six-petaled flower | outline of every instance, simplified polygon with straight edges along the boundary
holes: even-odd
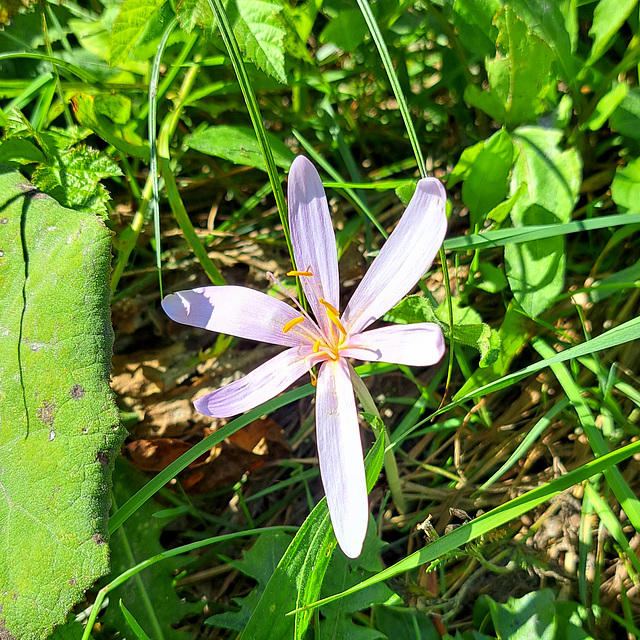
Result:
[[[199,413],[218,418],[229,417],[252,409],[272,398],[308,372],[316,386],[316,430],[319,465],[331,519],[339,545],[347,556],[356,557],[360,554],[368,523],[368,505],[361,439],[348,358],[418,366],[434,365],[444,354],[444,339],[439,326],[429,323],[390,326],[365,330],[410,291],[431,264],[444,238],[447,224],[445,212],[446,195],[442,184],[436,179],[422,179],[397,227],[385,243],[341,314],[337,253],[334,234],[325,193],[318,172],[304,156],[298,156],[290,168],[288,193],[291,239],[297,270],[289,273],[299,277],[310,308],[309,312],[252,289],[238,286],[214,286],[179,292],[166,297],[162,303],[164,311],[177,322],[235,336],[285,346],[285,350],[244,377],[196,400],[194,404]]]

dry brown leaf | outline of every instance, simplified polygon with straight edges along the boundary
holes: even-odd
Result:
[[[176,438],[158,438],[151,440],[141,439],[128,443],[125,447],[132,461],[137,468],[143,471],[161,471],[187,451],[191,449],[192,445]],[[209,454],[205,453],[189,465],[189,467],[198,466],[204,464],[209,456]]]

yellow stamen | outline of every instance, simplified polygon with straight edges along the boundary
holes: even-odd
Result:
[[[287,272],[287,276],[291,277],[292,276],[297,276],[312,277],[313,275],[311,271],[309,270],[305,271],[301,271],[294,270]]]
[[[339,317],[339,312],[335,307],[325,300],[321,298],[320,297],[318,301],[330,311],[337,317]]]
[[[341,333],[345,336],[348,334],[339,319],[337,315],[332,312],[328,307],[326,313],[332,323],[338,328]]]
[[[311,378],[311,383],[314,388],[317,384],[317,376],[314,374],[312,370],[309,371]]]
[[[322,341],[318,340],[314,342],[313,349],[314,353],[318,353],[319,351],[320,346],[321,342]]]
[[[286,334],[288,332],[295,326],[303,322],[304,322],[305,319],[302,315],[301,317],[295,318],[287,322],[283,327],[282,332]]]

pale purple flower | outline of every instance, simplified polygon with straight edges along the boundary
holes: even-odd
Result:
[[[298,271],[290,273],[299,276],[311,310],[310,314],[258,291],[238,286],[213,286],[178,292],[165,298],[161,304],[167,315],[177,322],[235,336],[285,346],[285,350],[242,378],[196,400],[194,404],[199,413],[218,418],[228,417],[248,411],[276,396],[308,371],[316,385],[316,436],[321,476],[336,537],[343,552],[352,559],[360,554],[368,525],[368,501],[357,411],[347,358],[419,366],[434,365],[444,354],[444,339],[439,326],[429,323],[388,326],[366,331],[367,327],[391,308],[410,291],[431,264],[444,238],[447,224],[445,212],[446,193],[441,183],[433,178],[422,179],[399,223],[376,257],[341,315],[338,266],[335,238],[325,193],[318,172],[304,156],[298,156],[292,164],[288,181],[289,218],[293,251]],[[317,381],[311,369],[318,365]]]

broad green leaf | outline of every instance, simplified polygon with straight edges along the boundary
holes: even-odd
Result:
[[[595,8],[593,22],[588,34],[593,38],[593,45],[588,59],[586,65],[592,65],[604,54],[611,44],[613,39],[618,33],[620,29],[638,2],[638,0],[600,0]]]
[[[294,616],[286,616],[290,611],[315,601],[319,593],[330,560],[337,545],[331,525],[325,498],[323,498],[304,522],[273,573],[243,632],[243,637],[259,640],[294,637],[298,640],[303,638],[311,617],[308,613],[303,612]],[[366,456],[367,483],[368,491],[372,488],[379,475],[384,456],[384,448],[380,437]]]
[[[509,304],[498,333],[500,340],[500,351],[496,360],[491,366],[484,368],[478,368],[455,395],[453,400],[470,395],[473,390],[500,378],[508,372],[512,362],[531,338],[530,325],[531,321],[515,310],[513,304]]]
[[[293,6],[288,3],[283,3],[283,10],[281,15],[282,21],[287,32],[284,39],[285,48],[287,53],[306,62],[312,63],[312,58],[307,47],[307,42],[312,31],[322,0],[314,0]]]
[[[55,164],[51,165],[41,164],[33,174],[33,180],[37,187],[64,205],[79,211],[91,212],[106,217],[106,206],[109,196],[101,181],[107,178],[121,175],[121,171],[117,164],[106,154],[81,146],[74,148],[61,151],[56,155]]]
[[[564,19],[564,25],[570,40],[571,51],[575,51],[577,45],[578,39],[579,22],[578,19],[578,8],[579,0],[559,0],[559,7]]]
[[[506,640],[594,640],[583,629],[583,625],[588,628],[590,612],[577,603],[569,601],[558,601],[554,592],[550,588],[537,591],[533,591],[518,599],[510,597],[506,603],[495,602],[489,595],[482,595],[475,603],[473,613],[474,625],[488,632],[492,631],[499,638]]]
[[[109,500],[108,493],[114,457],[124,436],[109,384],[113,338],[109,312],[109,287],[110,233],[96,216],[62,208],[56,201],[38,191],[15,171],[0,173],[0,443],[0,607],[2,611],[2,631],[8,639],[37,640],[46,638],[56,624],[62,624],[72,606],[84,598],[84,591],[109,570],[107,522]]]
[[[41,151],[32,143],[27,140],[19,138],[10,138],[0,143],[0,163],[4,164],[13,163],[21,165],[44,162],[45,158]]]
[[[429,616],[424,615],[424,613],[413,608],[393,606],[375,605],[374,610],[374,621],[375,627],[384,633],[387,638],[396,638],[400,639],[417,638],[421,640],[442,640],[441,634],[437,632],[435,627]]]
[[[515,162],[512,177],[512,190],[526,184],[526,192],[514,205],[511,216],[514,227],[569,222],[578,194],[581,178],[581,162],[576,149],[564,150],[559,146],[562,136],[561,131],[536,127],[521,127],[514,132],[513,141],[519,153]],[[505,246],[506,271],[511,289],[517,301],[530,316],[537,316],[551,304],[553,298],[562,291],[566,261],[563,237],[556,237]]]
[[[246,626],[255,610],[268,583],[291,542],[291,536],[282,532],[266,532],[261,534],[251,548],[243,553],[242,561],[229,560],[229,565],[246,575],[256,580],[257,584],[247,597],[234,599],[236,603],[241,608],[237,611],[227,612],[211,616],[207,619],[206,624],[243,632]]]
[[[470,227],[475,229],[483,225],[486,215],[495,207],[502,202],[507,194],[511,169],[513,162],[514,148],[510,137],[506,130],[502,129],[483,143],[483,148],[469,167],[462,189],[462,197],[470,212]]]
[[[255,132],[251,127],[219,125],[201,129],[186,137],[184,143],[188,147],[207,154],[223,158],[234,163],[254,167],[266,171],[263,156],[259,146]],[[276,165],[284,169],[288,169],[294,158],[293,152],[280,140],[272,134],[267,133],[267,137],[272,150]]]
[[[356,613],[375,604],[381,604],[394,598],[400,604],[402,600],[385,585],[381,583],[342,599],[328,604],[320,610],[324,617],[320,624],[320,638],[347,638],[355,640],[373,640],[385,637],[381,632],[355,624],[350,614]],[[378,553],[384,545],[377,537],[375,522],[370,515],[369,527],[361,555],[352,561],[342,554],[333,554],[322,588],[322,597],[341,592],[367,578],[382,568]]]
[[[172,585],[173,571],[185,566],[185,558],[177,558],[153,564],[140,573],[135,579],[128,580],[108,594],[113,605],[107,608],[102,620],[109,628],[129,631],[126,616],[117,603],[121,600],[140,626],[155,640],[187,640],[184,635],[171,627],[189,613],[197,611],[199,607],[190,606],[180,599]],[[166,550],[160,543],[161,523],[153,516],[159,509],[157,503],[150,500],[141,506],[124,525],[111,535],[111,573],[103,582],[109,582],[138,563]],[[146,478],[124,459],[120,458],[116,463],[114,475],[113,505],[116,510],[147,482]]]
[[[602,98],[596,106],[593,112],[583,126],[588,128],[593,131],[600,129],[611,115],[624,100],[628,93],[630,87],[625,83],[618,83],[606,94]]]
[[[483,630],[488,631],[486,621],[487,613],[490,618],[496,636],[505,640],[553,640],[558,637],[555,616],[555,595],[550,588],[529,593],[519,599],[510,598],[506,604],[498,603],[488,596],[484,595],[479,598],[474,608],[474,624],[480,624]]]
[[[542,0],[509,0],[509,4],[518,17],[525,23],[532,33],[536,35],[550,47],[561,68],[564,79],[571,83],[579,68],[577,61],[573,55],[571,35],[567,29],[567,23],[572,29],[576,26],[571,24],[573,20],[566,21],[561,10],[561,3],[556,1]]]
[[[484,141],[482,141],[464,149],[458,161],[452,171],[447,182],[447,187],[450,189],[459,182],[466,180],[470,173],[472,165],[484,148]],[[404,204],[408,204],[408,201]]]
[[[630,162],[624,167],[617,169],[615,176],[611,185],[611,192],[613,200],[621,212],[632,210],[638,210],[640,207],[640,158],[636,158]]]
[[[500,338],[497,332],[487,324],[483,323],[480,314],[470,307],[462,307],[459,298],[452,298],[454,326],[453,331],[453,339],[461,344],[472,347],[478,350],[480,354],[479,366],[483,368],[492,365],[497,359],[500,353]],[[445,300],[434,313],[445,333],[449,338],[448,321],[448,305]]]
[[[489,91],[482,91],[475,85],[468,85],[464,95],[466,101],[483,110],[493,118],[511,127],[534,121],[542,114],[547,111],[555,99],[557,82],[551,67],[555,57],[548,44],[526,26],[509,5],[505,5],[495,16],[494,23],[498,30],[498,36],[496,42],[496,57],[485,60],[489,84]]]
[[[432,322],[437,324],[441,327],[446,338],[454,340],[459,343],[477,349],[480,354],[480,367],[486,367],[494,363],[500,354],[500,339],[497,332],[482,321],[480,315],[470,307],[462,307],[459,298],[452,298],[454,326],[452,337],[448,322],[448,306],[445,300],[436,310],[427,298],[417,295],[406,297],[391,310],[386,317],[396,322],[409,323]]]
[[[67,621],[65,625],[56,627],[53,635],[49,636],[48,640],[80,640],[83,634],[84,628],[83,623],[75,620],[75,615],[72,613],[69,617],[71,621]],[[89,636],[89,640],[92,640],[92,636]]]
[[[517,189],[505,200],[496,206],[490,211],[487,213],[486,218],[500,224],[505,221],[510,214],[514,206],[526,191],[526,186],[524,183],[519,185]]]
[[[94,101],[94,107],[97,114],[105,116],[117,125],[125,125],[131,121],[132,102],[129,98],[118,93],[100,93],[95,96]]]
[[[320,34],[320,42],[325,43],[331,43],[335,45],[344,52],[352,52],[364,41],[365,37],[369,34],[369,30],[360,10],[356,8],[347,8],[339,12],[339,16],[329,21]]]
[[[284,40],[285,32],[278,15],[282,10],[282,3],[278,0],[225,0],[224,5],[230,23],[243,55],[261,69],[285,85],[287,81],[284,53]],[[176,14],[183,29],[190,33],[196,25],[200,26],[209,38],[213,32],[214,18],[208,0],[180,0],[176,5]]]
[[[497,267],[489,262],[481,262],[478,266],[478,276],[473,283],[476,287],[490,293],[497,293],[508,287],[508,282],[503,268]]]
[[[111,44],[110,59],[110,65],[115,66],[126,60],[129,54],[140,38],[147,26],[151,18],[167,0],[126,0],[121,4],[119,13],[110,33]]]
[[[465,0],[455,0],[453,7],[453,22],[460,36],[460,42],[470,51],[481,58],[491,56],[494,52],[496,39],[498,35],[497,29],[493,22],[495,16],[502,6],[502,2],[498,0],[476,0],[472,2]]]
[[[147,143],[140,138],[131,128],[118,125],[99,112],[96,108],[94,96],[86,94],[75,94],[71,100],[76,117],[81,124],[92,131],[103,140],[128,156],[140,158],[148,163],[150,159],[150,151]]]
[[[396,194],[405,207],[408,205],[415,192],[418,182],[417,180],[410,180],[405,183],[399,186],[395,190]]]
[[[636,140],[640,140],[640,89],[634,88],[629,90],[626,96],[618,107],[611,115],[610,122],[612,128],[623,135]]]

